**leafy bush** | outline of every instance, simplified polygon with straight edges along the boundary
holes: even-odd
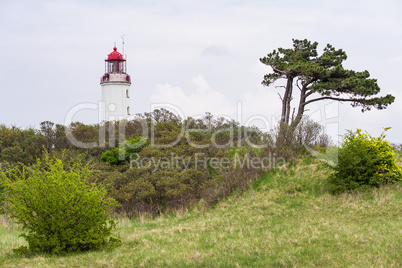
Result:
[[[374,187],[378,187],[382,184],[395,182],[402,179],[402,173],[400,168],[396,163],[395,154],[389,142],[385,140],[385,135],[381,133],[381,136],[376,138],[358,129],[356,132],[349,131],[344,138],[343,147],[339,149],[338,164],[334,169],[335,173],[330,177],[329,181],[331,185],[331,190],[335,193],[344,192],[344,191]]]
[[[52,159],[46,154],[44,160],[37,160],[36,166],[30,167],[23,166],[19,169],[12,169],[0,175],[5,188],[6,212],[20,224],[26,233],[20,234],[28,241],[30,252],[45,252],[54,253],[82,251],[91,249],[108,248],[118,245],[121,240],[111,237],[111,232],[115,225],[115,221],[110,218],[109,211],[119,204],[111,198],[106,198],[106,192],[103,188],[99,189],[85,182],[92,172],[86,167],[80,167],[77,163],[68,169],[63,166],[62,159]],[[29,250],[25,247],[20,247],[16,252],[24,252]]]
[[[119,147],[113,149],[102,153],[101,156],[101,161],[104,162],[108,162],[114,165],[118,165],[122,164],[126,161],[130,161],[130,156],[131,154],[140,152],[141,148],[146,144],[147,140],[141,137],[138,137],[133,139],[127,140],[119,144]]]

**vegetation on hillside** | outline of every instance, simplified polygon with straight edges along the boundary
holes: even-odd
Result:
[[[171,214],[162,214],[154,218],[146,213],[131,219],[123,216],[119,218],[116,232],[122,237],[122,246],[112,252],[96,251],[81,254],[54,256],[39,254],[28,258],[12,253],[12,248],[27,245],[25,241],[18,237],[19,228],[15,223],[0,217],[0,267],[51,267],[94,266],[122,267],[126,266],[165,267],[215,267],[238,266],[273,267],[399,267],[402,262],[400,251],[402,240],[401,226],[402,184],[384,185],[365,192],[345,193],[338,195],[329,195],[327,178],[333,172],[328,166],[311,158],[306,158],[298,161],[297,165],[291,165],[276,171],[266,173],[253,183],[252,187],[240,196],[236,192],[210,209],[205,209],[203,202],[199,202],[190,210],[179,210]],[[398,153],[400,166],[402,154]]]
[[[264,133],[255,128],[247,128],[235,122],[213,117],[207,113],[202,120],[190,118],[182,120],[166,110],[157,110],[150,114],[138,115],[136,120],[119,122],[107,122],[100,125],[88,125],[74,123],[64,129],[64,136],[56,134],[62,128],[50,122],[42,122],[40,131],[0,126],[0,148],[2,164],[0,169],[10,179],[14,173],[14,182],[8,181],[8,187],[24,191],[32,198],[37,198],[35,187],[28,186],[42,185],[47,173],[59,171],[60,176],[51,176],[61,186],[69,181],[59,181],[71,177],[62,175],[72,171],[71,178],[82,179],[85,185],[95,185],[106,190],[107,198],[116,200],[119,205],[113,211],[121,216],[126,215],[132,219],[125,223],[148,232],[134,221],[147,215],[151,219],[158,215],[162,219],[169,213],[180,214],[190,210],[189,217],[200,220],[201,215],[208,215],[220,207],[228,205],[216,204],[220,200],[233,200],[246,190],[248,198],[255,193],[265,197],[270,205],[263,209],[269,212],[269,219],[275,219],[277,205],[282,207],[278,222],[285,226],[284,217],[292,217],[296,214],[285,212],[298,209],[311,216],[316,215],[308,207],[318,205],[317,199],[328,198],[335,202],[343,196],[330,197],[329,193],[334,184],[342,182],[325,164],[300,163],[295,166],[291,166],[303,157],[307,146],[325,153],[329,141],[321,126],[307,119],[303,120],[292,134],[276,131]],[[86,236],[81,240],[70,243],[71,233],[77,234],[84,230],[79,229],[69,232],[64,221],[56,220],[57,213],[53,212],[55,221],[47,221],[50,207],[38,205],[38,209],[45,208],[44,212],[39,210],[33,214],[24,208],[11,216],[29,217],[21,222],[28,233],[23,234],[33,251],[54,252],[78,251],[93,248],[103,248],[114,225],[112,220],[106,228],[104,216],[100,223],[105,232],[95,232],[97,237]],[[373,148],[390,164],[393,160],[389,156],[390,145],[381,138],[368,142],[366,147],[358,145],[361,150],[347,149],[348,143],[340,151],[340,159],[348,164],[351,172],[355,163],[345,158],[350,152],[361,153],[368,157]],[[308,261],[299,263],[292,254],[287,260],[274,256],[269,262],[256,259],[237,260],[237,264],[257,263],[263,265],[283,263],[287,265],[300,264],[308,265]],[[58,191],[61,196],[49,194],[54,199],[40,198],[44,202],[53,203],[59,200],[73,200],[75,195],[67,189]],[[239,216],[243,210],[251,210],[249,217],[255,217],[258,209],[244,200],[250,207],[236,208],[229,206]],[[19,146],[23,161],[16,160],[7,153]],[[240,248],[235,252],[240,256],[247,251],[240,244],[242,228],[234,242]],[[123,250],[142,243],[123,239]],[[30,149],[42,147],[42,151],[34,150],[39,162],[33,162],[29,156]],[[49,159],[60,159],[41,170],[39,163],[44,163]],[[202,264],[202,263],[174,259],[173,264]],[[31,143],[18,143],[19,138],[31,135]],[[167,259],[157,260],[150,265],[172,264]],[[75,172],[74,169],[80,166],[88,167],[88,173]],[[251,241],[261,245],[267,251],[267,244],[254,237]],[[398,192],[399,186],[375,185]],[[228,259],[221,261],[211,258],[217,265],[229,265]],[[123,231],[123,236],[130,236],[119,223],[116,235]],[[239,218],[233,223],[250,225],[247,220]],[[49,224],[56,240],[48,238],[53,234],[45,234]],[[8,199],[10,209],[12,200],[3,193],[0,197]],[[166,223],[176,227],[177,218]],[[79,148],[78,144],[94,144],[90,147]],[[257,233],[266,234],[263,230],[252,232],[251,236]],[[358,191],[344,196],[361,195]],[[34,219],[44,224],[32,225]],[[27,219],[39,213],[42,217]],[[28,176],[36,172],[43,172],[36,176]],[[118,244],[118,240],[112,239],[112,245]],[[131,227],[127,227],[130,232],[137,233]],[[218,228],[212,232],[229,230]],[[52,193],[51,185],[45,188]],[[280,246],[275,251],[279,257]],[[362,194],[370,197],[370,191]],[[137,250],[145,251],[140,247],[134,246]],[[232,240],[228,237],[221,238],[227,241]],[[362,170],[369,166],[362,164]],[[63,212],[60,217],[69,216]],[[171,242],[162,242],[157,238],[162,245]],[[212,260],[205,256],[205,262]],[[219,250],[214,246],[215,255]],[[229,245],[221,244],[224,249]],[[346,186],[345,190],[354,190]],[[316,223],[319,229],[322,223]],[[316,261],[323,261],[320,256]],[[332,206],[324,208],[332,210]],[[305,203],[311,203],[307,208]],[[135,260],[141,260],[141,255]],[[55,230],[64,230],[59,233]],[[370,183],[360,182],[365,185]],[[296,223],[296,218],[291,221]]]
[[[206,113],[202,119],[187,118],[183,120],[165,109],[160,109],[143,115],[139,114],[135,120],[88,125],[80,123],[74,123],[66,127],[46,121],[42,123],[40,130],[29,129],[23,130],[13,127],[0,126],[0,160],[3,170],[18,168],[20,162],[28,166],[35,164],[37,158],[43,157],[43,152],[48,151],[52,156],[65,159],[66,163],[78,163],[87,164],[92,171],[89,181],[106,188],[109,196],[120,202],[116,212],[134,215],[145,212],[157,214],[178,209],[189,208],[201,199],[209,206],[236,190],[242,192],[249,186],[251,181],[259,177],[263,171],[272,169],[279,164],[293,160],[305,150],[303,145],[325,147],[328,143],[328,139],[323,133],[323,127],[307,119],[296,131],[293,138],[289,139],[285,146],[276,144],[278,132],[264,133],[254,127],[245,127],[236,122]],[[30,135],[30,142],[19,141]],[[13,151],[17,152],[18,156],[12,156]]]

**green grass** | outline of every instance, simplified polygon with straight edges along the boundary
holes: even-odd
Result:
[[[402,151],[395,151],[396,155],[396,160],[399,166],[402,166]]]
[[[151,219],[145,215],[133,220],[120,216],[116,232],[120,234],[124,244],[110,252],[99,251],[61,256],[49,256],[41,254],[28,257],[12,254],[12,248],[27,244],[17,236],[20,230],[16,225],[3,218],[0,219],[0,266],[5,267],[170,267],[232,267],[241,266],[264,267],[402,267],[402,261],[402,184],[380,187],[369,192],[334,196],[327,193],[326,179],[330,171],[327,167],[310,159],[305,159],[296,166],[266,174],[254,183],[251,189],[240,196],[234,194],[211,209],[205,210],[201,204],[189,211],[180,211],[175,214],[164,215]]]

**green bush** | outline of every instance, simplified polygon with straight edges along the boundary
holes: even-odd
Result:
[[[126,162],[130,161],[130,156],[131,154],[140,152],[142,147],[147,143],[147,140],[141,137],[138,137],[133,139],[127,140],[119,144],[119,147],[117,147],[113,149],[102,153],[100,158],[102,162],[107,162],[113,165],[120,165]]]
[[[400,168],[396,163],[395,154],[389,142],[385,140],[385,135],[383,134],[379,137],[373,137],[366,133],[364,133],[359,129],[355,132],[349,131],[344,138],[343,147],[339,149],[338,161],[338,165],[334,168],[335,172],[331,175],[329,180],[332,192],[337,193],[358,189],[362,189],[374,187],[379,187],[381,184],[392,183],[402,179],[402,173]]]
[[[25,232],[20,235],[28,241],[30,252],[46,252],[50,253],[73,252],[103,248],[110,248],[122,242],[118,239],[111,237],[111,232],[116,223],[110,217],[110,210],[114,208],[119,204],[114,200],[106,197],[106,191],[102,188],[100,189],[86,182],[91,173],[90,169],[75,164],[68,168],[64,168],[62,160],[53,158],[46,154],[43,160],[38,160],[35,166],[29,167],[23,166],[19,169],[13,169],[1,174],[3,184],[5,188],[6,212],[20,224]],[[20,247],[16,252],[27,252],[27,247]]]

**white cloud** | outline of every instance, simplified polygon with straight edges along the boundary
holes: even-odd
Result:
[[[230,101],[231,98],[211,87],[202,75],[198,75],[190,80],[193,88],[192,93],[186,95],[182,88],[168,84],[156,84],[154,93],[151,96],[151,103],[164,103],[178,107],[183,112],[186,117],[189,116],[196,117],[202,115],[206,112],[211,112],[215,117],[220,116],[224,116],[250,126],[254,125],[260,127],[269,129],[273,127],[278,117],[277,113],[280,108],[280,101],[276,91],[271,88],[267,88],[257,87],[244,93],[239,101]]]
[[[234,111],[235,105],[230,103],[227,98],[220,92],[210,87],[210,86],[202,75],[198,75],[190,80],[193,89],[192,93],[186,95],[183,90],[179,87],[168,84],[157,84],[154,92],[151,96],[151,103],[166,103],[174,105],[180,108],[186,116],[202,115],[206,112],[210,112],[214,115],[225,115],[232,116]]]

